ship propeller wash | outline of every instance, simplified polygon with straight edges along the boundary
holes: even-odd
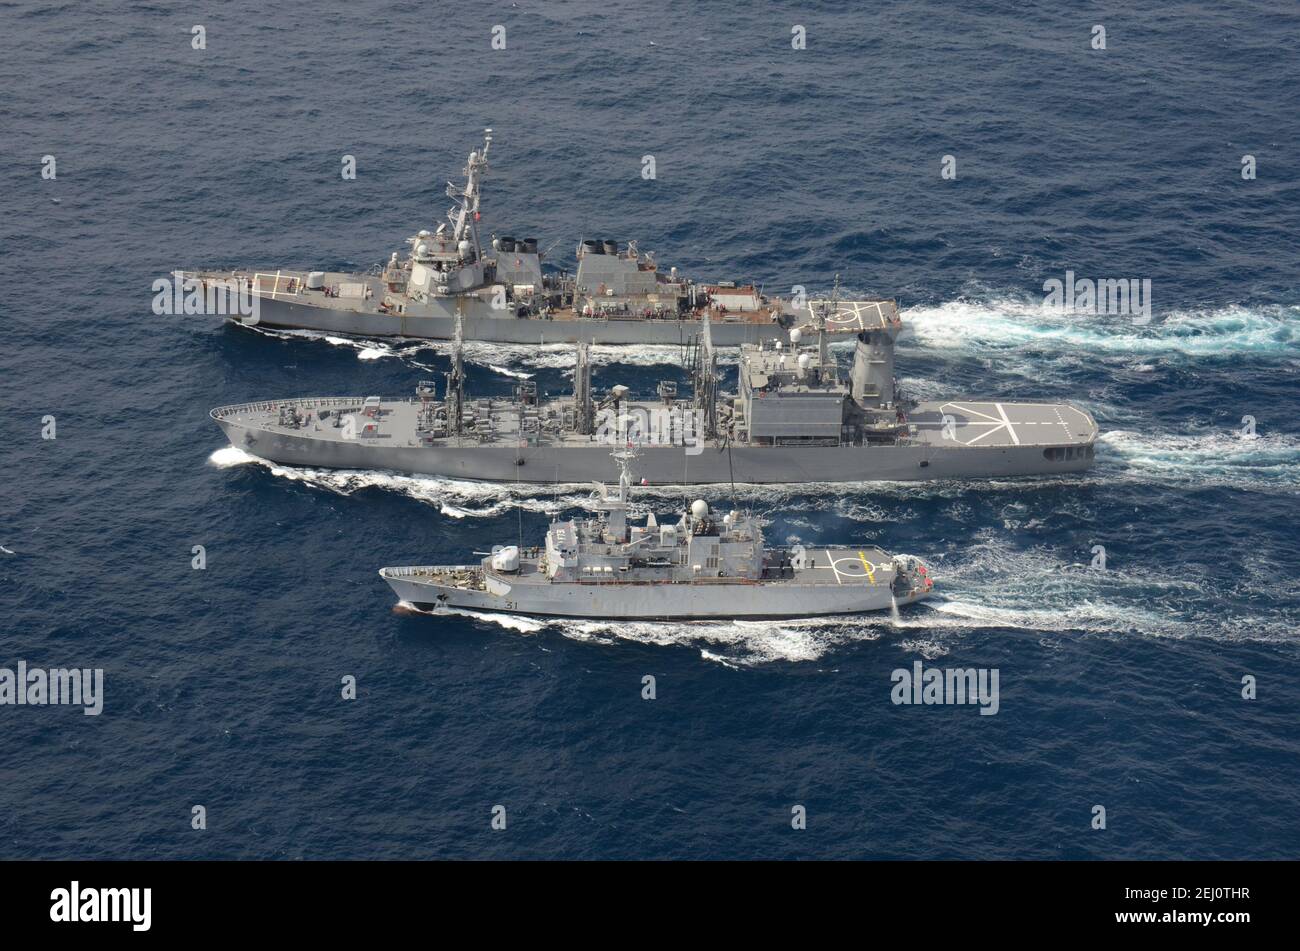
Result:
[[[437,381],[420,381],[413,398],[313,397],[230,405],[210,411],[232,445],[269,461],[301,467],[383,470],[475,480],[542,483],[577,483],[618,477],[608,454],[611,446],[638,445],[640,476],[654,484],[801,484],[889,480],[970,479],[1080,472],[1092,465],[1098,428],[1090,413],[1069,404],[965,399],[913,401],[898,392],[894,372],[895,340],[902,324],[885,312],[869,317],[861,302],[832,302],[818,308],[807,326],[794,329],[789,345],[777,341],[741,346],[736,391],[722,392],[710,321],[706,315],[690,358],[692,393],[679,397],[676,380],[660,381],[655,399],[633,400],[626,385],[595,393],[587,343],[578,343],[572,396],[542,399],[533,380],[519,383],[510,398],[469,399],[465,392],[461,332],[454,321],[451,365],[440,400]],[[850,372],[844,376],[828,345],[829,316],[852,312],[864,326],[856,335]]]
[[[498,546],[477,565],[382,568],[380,574],[402,601],[429,612],[449,608],[543,616],[650,620],[812,617],[896,608],[928,597],[933,587],[928,568],[913,556],[891,556],[875,546],[766,549],[761,529],[752,516],[734,510],[718,518],[703,500],[695,500],[674,524],[660,524],[651,512],[642,524],[632,525],[628,512],[635,452],[624,449],[611,454],[621,473],[615,494],[598,482],[595,493],[597,518],[553,521],[542,547]]]
[[[408,251],[365,273],[283,269],[186,272],[185,277],[207,296],[211,288],[236,288],[256,299],[256,322],[267,327],[305,329],[341,334],[449,340],[460,317],[466,340],[521,344],[577,343],[682,345],[697,334],[706,315],[714,322],[714,341],[719,347],[788,339],[788,331],[808,318],[811,304],[767,296],[757,287],[730,281],[698,283],[678,274],[676,267],[661,271],[653,254],[639,251],[637,243],[585,238],[576,247],[576,272],[547,272],[537,238],[493,237],[486,248],[480,240],[481,192],[493,136],[488,128],[482,147],[469,153],[462,187],[448,182],[447,194],[454,202],[445,222],[407,238]],[[871,311],[896,315],[896,301],[872,299]],[[858,330],[849,314],[843,326],[833,322],[829,332],[849,334]],[[231,319],[252,323],[246,315]]]

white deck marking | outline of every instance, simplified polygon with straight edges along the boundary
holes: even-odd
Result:
[[[989,427],[985,431],[962,444],[970,446],[989,436],[1006,429],[1014,445],[1020,445],[1019,437],[1002,404],[998,403],[980,405],[992,405],[997,409],[999,416],[995,417],[979,411],[968,405],[949,402],[940,408],[952,407],[962,412],[981,417],[989,422],[969,422],[964,425],[968,428],[973,428],[983,426]]]
[[[998,411],[1007,428],[1009,434],[1012,440],[1015,445],[1020,445],[1020,441],[1015,429],[1006,413],[1002,403],[995,404]]]
[[[849,327],[860,330],[873,329],[884,326],[886,322],[882,301],[837,301],[835,312],[827,317],[827,325],[834,328]],[[815,300],[809,302],[810,312],[814,312],[821,306],[828,305],[829,301]],[[863,312],[871,310],[875,312],[875,320],[869,321]]]
[[[998,432],[1004,428],[1004,425],[1000,423],[982,423],[980,424],[971,424],[972,426],[979,425],[992,427],[962,444],[969,446],[973,445],[982,439]]]
[[[874,585],[876,583],[873,576],[874,571],[884,571],[887,567],[886,563],[875,565],[865,557],[865,552],[860,552],[837,559],[830,559],[830,554],[827,550],[827,555],[830,560],[830,565],[835,574],[837,584],[844,584],[843,578],[849,579],[849,583],[855,583],[861,580]],[[837,565],[841,561],[852,567],[853,571],[847,570],[841,571]],[[859,565],[865,570],[858,572]]]
[[[995,417],[976,410],[970,406],[950,402],[943,405],[955,407],[960,410],[983,418],[991,422],[996,423],[1000,421]],[[1003,419],[1006,419],[1004,414]]]

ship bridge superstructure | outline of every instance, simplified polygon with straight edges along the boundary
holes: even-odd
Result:
[[[764,574],[763,534],[757,522],[749,515],[733,510],[717,518],[703,500],[694,501],[675,523],[661,525],[651,512],[642,524],[631,524],[627,515],[631,489],[631,464],[637,453],[620,448],[611,454],[620,464],[620,480],[615,493],[599,482],[594,487],[596,518],[553,521],[547,534],[543,564],[545,573],[551,581],[590,581],[613,580],[625,583],[686,583],[708,579],[759,580]]]

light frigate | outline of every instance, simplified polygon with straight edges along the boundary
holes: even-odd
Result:
[[[363,336],[450,340],[459,318],[465,340],[533,345],[567,343],[682,345],[697,335],[704,316],[711,318],[715,345],[726,346],[788,339],[788,330],[807,320],[815,303],[766,295],[759,287],[728,280],[702,284],[679,274],[675,267],[662,271],[651,253],[641,252],[636,243],[587,238],[577,245],[575,274],[544,271],[544,254],[536,238],[493,237],[486,249],[480,241],[481,191],[493,137],[488,129],[482,147],[468,154],[463,187],[448,183],[446,194],[454,200],[447,222],[408,238],[405,258],[394,252],[387,264],[365,273],[284,269],[186,272],[183,279],[198,292],[195,299],[219,301],[209,309],[226,311],[232,320],[266,327],[301,329]],[[220,295],[236,288],[256,306],[255,316],[219,304]],[[870,307],[888,317],[898,310],[894,300],[874,297]],[[853,333],[853,326],[830,326],[829,333]]]
[[[926,598],[934,588],[928,568],[913,556],[892,556],[873,545],[765,548],[761,527],[751,515],[734,510],[718,518],[703,500],[693,502],[674,524],[659,524],[652,512],[640,526],[629,522],[632,450],[611,453],[621,472],[615,495],[598,482],[595,493],[597,517],[554,521],[542,547],[499,546],[475,565],[386,567],[379,572],[401,601],[430,612],[451,608],[527,615],[636,620],[812,617],[893,609]]]
[[[868,323],[856,302],[835,302],[816,313],[811,346],[798,329],[789,347],[777,341],[741,347],[736,391],[722,392],[708,319],[689,360],[693,385],[689,397],[678,396],[676,380],[660,381],[655,400],[633,400],[624,385],[593,395],[588,347],[578,344],[572,397],[542,399],[533,381],[518,383],[511,398],[467,399],[460,339],[454,342],[442,400],[435,381],[421,381],[413,398],[318,397],[263,401],[215,408],[210,414],[234,446],[271,461],[301,467],[383,470],[475,480],[542,483],[576,483],[617,476],[608,455],[610,445],[638,444],[640,475],[654,484],[780,483],[793,484],[887,480],[973,479],[1080,472],[1092,465],[1098,428],[1088,411],[1065,403],[962,399],[914,401],[898,393],[894,375],[894,342],[901,326],[896,317]],[[855,338],[852,368],[846,379],[828,345],[826,325],[831,316],[855,312],[862,327]]]

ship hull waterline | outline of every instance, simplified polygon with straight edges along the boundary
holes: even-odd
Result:
[[[383,575],[400,600],[434,615],[444,608],[533,617],[643,621],[722,620],[781,620],[851,615],[886,611],[922,600],[923,594],[911,594],[894,599],[887,584],[872,588],[857,584],[837,586],[769,582],[638,585],[610,583],[558,583],[547,585],[523,585],[502,594]],[[736,605],[735,613],[719,614],[720,597]]]
[[[523,318],[503,315],[485,303],[475,307],[462,305],[463,336],[466,341],[530,345],[574,344],[580,342],[602,345],[686,345],[701,333],[701,321],[664,318],[619,318],[573,317],[562,319]],[[369,338],[386,337],[450,341],[455,336],[456,305],[449,306],[445,315],[404,315],[336,309],[263,297],[258,300],[257,326],[273,329],[296,329]],[[774,341],[789,342],[788,328],[775,322],[726,321],[714,319],[710,326],[714,346],[730,347]],[[230,316],[230,323],[243,324],[240,317]]]
[[[655,485],[728,484],[850,483],[876,481],[913,481],[1053,475],[1087,470],[1093,460],[1086,455],[1058,461],[1047,458],[1041,445],[1011,446],[880,446],[746,447],[718,448],[708,445],[695,455],[679,447],[640,447],[637,476]],[[383,446],[383,438],[333,442],[249,427],[231,419],[215,417],[232,445],[266,461],[301,468],[385,471],[472,481],[542,484],[585,483],[595,479],[615,480],[619,474],[606,445],[597,442],[568,446],[481,446],[467,440],[460,446]]]

